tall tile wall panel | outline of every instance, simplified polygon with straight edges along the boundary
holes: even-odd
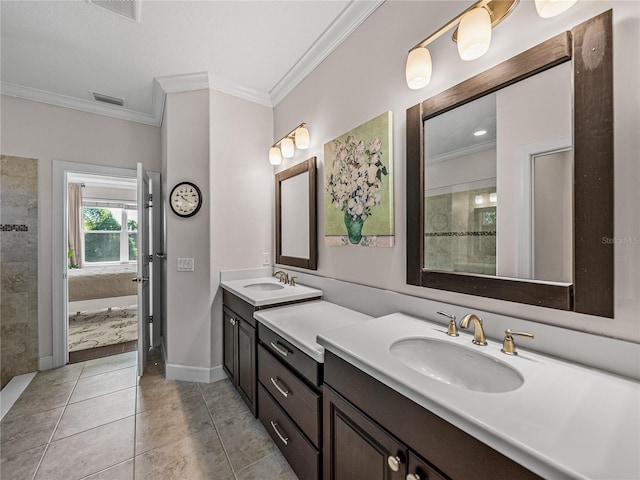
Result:
[[[37,260],[38,224],[37,220],[38,176],[38,160],[2,155],[0,159],[0,337],[0,354],[1,384],[3,388],[13,376],[37,370],[38,349]]]

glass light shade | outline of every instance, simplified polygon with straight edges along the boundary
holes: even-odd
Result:
[[[281,141],[280,146],[281,152],[283,157],[286,158],[290,158],[294,156],[295,149],[293,140],[290,138],[285,138]]]
[[[308,129],[305,127],[299,127],[295,132],[295,146],[299,149],[309,149],[310,139]]]
[[[476,195],[475,198],[475,203],[476,205],[480,205],[484,203],[484,200],[483,195]]]
[[[269,160],[271,165],[280,165],[281,163],[282,158],[280,150],[278,147],[271,147],[269,151]]]
[[[492,203],[496,203],[497,201],[497,193],[490,193],[489,197],[489,201]]]
[[[406,81],[409,88],[414,90],[424,88],[429,84],[432,72],[432,65],[431,56],[429,50],[425,48],[416,48],[410,51],[407,59],[405,72],[406,74]]]
[[[459,55],[462,60],[468,61],[476,59],[480,57],[486,53],[490,45],[491,39],[491,18],[488,12],[485,8],[474,8],[468,12],[461,18],[458,29],[457,43]]]
[[[538,13],[541,18],[548,18],[556,16],[562,13],[572,7],[578,0],[535,0],[536,9]]]

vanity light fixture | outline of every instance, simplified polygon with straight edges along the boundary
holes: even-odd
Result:
[[[490,193],[489,197],[489,201],[492,203],[497,203],[497,194],[495,191],[494,193]]]
[[[572,7],[578,0],[535,0],[536,9],[538,13],[541,18],[550,18],[558,15],[562,13]]]
[[[483,195],[480,194],[475,196],[475,204],[477,205],[481,205],[485,202],[484,201]]]
[[[426,87],[430,81],[432,70],[431,54],[426,46],[453,28],[457,26],[451,39],[458,44],[458,51],[461,59],[467,61],[476,59],[483,55],[489,49],[491,38],[491,29],[508,16],[520,0],[479,0],[453,19],[409,50],[405,69],[406,81],[409,88],[414,90]],[[575,4],[579,0],[535,0],[536,8],[540,17],[546,18],[560,14]]]
[[[269,151],[269,160],[271,165],[280,165],[283,156],[285,158],[290,158],[294,156],[295,148],[301,149],[305,149],[309,148],[310,140],[308,129],[306,127],[306,123],[303,122],[281,138],[272,145]]]

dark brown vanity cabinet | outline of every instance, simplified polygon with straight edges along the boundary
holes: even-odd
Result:
[[[317,362],[302,351],[262,324],[259,324],[258,367],[258,376],[259,418],[298,476],[301,480],[320,479],[322,436],[322,364]]]
[[[224,293],[225,304],[223,308],[223,368],[247,405],[255,416],[257,416],[257,403],[256,380],[257,376],[256,353],[256,329],[252,310],[251,316],[247,318],[246,313],[254,308],[245,302],[245,315],[241,314],[227,306],[227,292]],[[242,301],[235,296],[236,301]]]
[[[325,352],[323,402],[323,480],[394,479],[422,480],[429,479],[493,480],[540,479],[537,475],[392,389],[330,352]]]

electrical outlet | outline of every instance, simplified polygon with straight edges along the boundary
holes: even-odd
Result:
[[[194,259],[192,258],[178,258],[177,261],[177,271],[184,272],[193,272],[194,270]]]
[[[262,262],[264,266],[269,266],[270,264],[270,254],[269,252],[265,252],[264,254],[263,252]]]

